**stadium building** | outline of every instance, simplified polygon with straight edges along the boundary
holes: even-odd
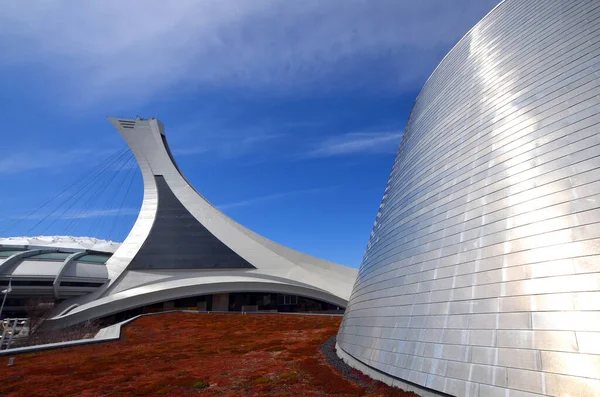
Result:
[[[4,315],[21,316],[27,301],[33,298],[50,299],[57,303],[55,315],[48,323],[60,328],[92,319],[102,319],[110,323],[144,313],[180,308],[205,311],[227,311],[344,312],[358,270],[313,257],[275,243],[242,226],[222,213],[194,189],[178,168],[168,146],[163,125],[158,119],[124,119],[110,118],[111,122],[128,144],[142,172],[144,195],[138,219],[122,244],[86,238],[18,238],[0,239],[0,283],[7,285],[10,279],[12,291],[7,299]]]

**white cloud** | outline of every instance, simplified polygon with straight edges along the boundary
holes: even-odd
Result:
[[[36,170],[60,170],[67,166],[76,165],[85,165],[90,166],[96,164],[102,157],[107,156],[108,150],[88,149],[52,150],[44,149],[36,150],[33,149],[26,151],[7,152],[4,156],[0,157],[0,174],[12,174]]]
[[[62,213],[58,212],[47,215],[45,214],[35,214],[13,217],[13,219],[28,219],[32,220],[37,219],[56,219],[58,218],[62,220],[73,219],[84,219],[108,217],[134,215],[139,215],[139,209],[133,208],[115,208],[113,209],[89,209],[85,210],[79,209],[72,209]]]
[[[219,205],[215,206],[221,210],[230,209],[232,208],[249,206],[263,202],[268,201],[283,199],[288,197],[307,194],[318,193],[329,191],[336,188],[336,186],[332,186],[325,188],[319,188],[298,190],[280,193],[273,194],[260,197],[252,198],[235,202]]]
[[[243,129],[218,126],[206,126],[203,121],[199,121],[175,127],[173,131],[168,131],[169,137],[173,137],[173,141],[169,145],[175,157],[184,156],[204,155],[224,159],[232,159],[247,156],[258,156],[272,151],[280,145],[287,143],[291,134],[280,132],[270,132],[270,126],[252,125]],[[186,143],[193,139],[198,139],[199,135],[206,144],[197,146],[187,146]]]
[[[209,149],[208,149],[204,147],[195,147],[191,146],[193,147],[186,147],[178,148],[173,150],[173,154],[177,156],[186,156],[202,154],[209,152]]]
[[[251,1],[181,0],[170,2],[161,0],[49,1],[20,1],[0,0],[0,49],[3,55],[0,65],[38,64],[59,74],[58,84],[70,84],[72,102],[94,101],[102,98],[143,100],[168,88],[188,89],[199,85],[206,87],[266,90],[276,92],[334,88],[338,79],[359,87],[396,90],[404,84],[414,83],[430,72],[439,56],[437,49],[450,46],[499,0],[428,0],[414,1],[384,0],[320,1],[314,0],[292,1],[260,0]],[[365,71],[365,59],[377,67]]]
[[[357,154],[391,153],[395,153],[398,148],[402,134],[401,132],[379,132],[375,133],[350,133],[328,139],[322,142],[314,149],[305,154],[308,157],[330,157]]]
[[[139,215],[139,209],[135,208],[123,208],[121,209],[92,210],[89,210],[81,212],[73,211],[65,213],[60,219],[86,219],[91,218],[120,216],[135,215]]]

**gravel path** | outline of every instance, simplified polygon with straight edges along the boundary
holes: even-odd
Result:
[[[353,368],[346,364],[342,359],[337,356],[335,347],[336,343],[336,336],[334,336],[329,339],[321,346],[321,350],[325,355],[329,363],[346,378],[356,383],[367,390],[371,391],[374,389],[373,384],[375,382],[367,382],[361,379],[357,373],[357,370],[353,371]]]

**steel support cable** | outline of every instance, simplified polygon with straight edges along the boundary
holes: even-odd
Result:
[[[96,181],[92,187],[92,189],[86,189],[78,202],[78,208],[72,210],[70,214],[66,217],[70,219],[65,229],[65,234],[69,234],[69,230],[70,230],[77,225],[79,221],[86,217],[86,215],[93,204],[97,196],[100,195],[104,187],[108,177],[108,173],[105,172],[97,176]]]
[[[52,210],[44,217],[33,227],[29,229],[27,233],[32,230],[44,221],[51,215],[57,211],[65,201],[61,202]],[[97,168],[93,169],[92,174],[93,175],[101,173],[105,166],[106,162],[102,162]],[[87,185],[86,179],[78,177],[76,182],[72,184],[69,188],[74,187],[79,183],[83,181],[83,186]],[[126,148],[122,148],[116,153],[112,156],[106,161],[110,161],[114,160],[113,157],[117,157],[121,155]],[[65,189],[55,197],[60,197],[70,189]],[[73,196],[78,190],[77,188],[74,193],[69,196],[66,201],[70,200]],[[90,172],[86,172],[88,173],[82,174],[82,176],[88,176]]]
[[[42,232],[44,232],[50,228],[57,220],[62,218],[75,204],[78,200],[77,195],[93,182],[101,175],[104,175],[105,172],[112,167],[114,163],[124,156],[127,152],[125,151],[114,161],[111,163],[107,163],[100,172],[96,173],[96,175],[88,180],[74,192],[64,201],[57,206],[52,212],[47,215],[46,219],[57,212],[64,203],[65,205],[71,201],[71,204],[66,206],[65,210],[45,227]],[[45,220],[43,220],[37,224],[39,224]],[[100,186],[104,186],[101,183]],[[38,226],[36,225],[32,229]]]
[[[108,206],[112,196],[116,193],[110,191],[112,190],[107,187],[113,187],[113,182],[116,178],[118,176],[122,175],[122,172],[118,171],[113,174],[111,179],[107,182],[106,187],[107,185],[106,195],[100,195],[98,198],[98,203],[102,203],[102,198],[108,196],[108,199],[104,198],[104,203],[98,206],[95,202],[94,207],[97,208],[101,208],[100,213],[92,220],[88,229],[88,235],[93,235],[98,236],[97,230],[102,222],[105,216],[107,207]],[[123,168],[123,166],[119,166],[119,170]],[[127,161],[130,160],[128,156]]]
[[[119,168],[118,174],[122,177],[115,190],[113,194],[110,195],[105,207],[102,213],[97,226],[99,231],[103,228],[107,222],[107,217],[114,217],[116,214],[106,215],[112,210],[116,200],[118,198],[127,176],[127,172],[128,168],[132,165],[133,155],[131,152],[130,155],[126,161],[120,169]]]
[[[96,200],[100,195],[101,189],[97,189],[92,191],[86,201],[82,204],[81,208],[74,213],[71,218],[65,229],[65,233],[68,234],[70,230],[76,226],[78,221],[85,218],[85,214],[89,212],[93,205],[95,204]],[[101,180],[96,184],[99,186],[105,186],[105,180]],[[106,178],[106,176],[103,177]]]
[[[103,197],[109,189],[107,189],[111,186],[112,180],[116,174],[114,173],[109,173],[101,183],[104,189],[98,190],[89,200],[87,208],[83,210],[83,214],[93,211],[95,211],[94,208],[98,208],[98,203],[100,203]],[[87,235],[91,235],[94,225],[101,214],[92,214],[96,216],[92,216],[84,217],[88,220],[89,226],[87,230]]]
[[[103,221],[105,217],[106,211],[107,206],[111,204],[114,194],[108,194],[108,199],[105,200],[104,205],[100,205],[103,209],[99,216],[97,216],[92,223],[89,233],[94,233],[97,228],[99,229],[100,225]],[[110,179],[106,185],[106,191],[110,193],[110,189],[107,188],[112,185],[113,181],[118,178],[116,177],[122,174],[121,170],[123,169],[123,165],[119,165],[112,174]],[[129,162],[132,156],[130,151],[129,154],[126,158],[126,162]]]
[[[130,173],[129,178],[129,182],[125,194],[122,199],[117,214],[117,216],[113,219],[113,223],[108,236],[112,236],[113,233],[119,220],[121,220],[121,213],[132,186],[134,178],[138,174],[137,169],[135,166],[136,162],[135,157],[134,159],[133,165],[134,167]]]
[[[76,185],[82,180],[84,176],[88,175],[90,172],[89,170],[81,174],[70,184],[61,191],[43,202],[40,205],[23,217],[16,218],[16,219],[9,223],[6,223],[4,227],[0,229],[0,234],[11,228],[28,219],[47,205],[55,199],[61,196],[70,189]],[[108,157],[98,163],[92,168],[92,173],[96,167],[98,168],[107,161],[109,161],[114,157],[118,156],[123,150],[128,150],[128,148],[125,144],[125,146],[118,150]]]
[[[104,178],[98,180],[95,185],[100,188],[92,190],[85,201],[78,210],[75,211],[73,215],[71,220],[67,226],[65,232],[68,232],[72,227],[76,226],[78,220],[86,218],[86,214],[90,211],[92,207],[95,203],[97,199],[101,194],[103,190],[102,188],[106,186],[110,173],[106,173],[98,178]]]
[[[32,227],[27,231],[27,234],[33,230],[52,215],[60,208],[62,204],[69,202],[72,199],[84,189],[92,183],[97,177],[105,172],[114,162],[110,163],[105,163],[100,171],[97,171],[93,177],[86,180],[82,186],[81,186],[67,198],[64,202],[60,203],[57,207],[39,221]],[[118,157],[117,160],[123,157],[127,153],[127,149],[122,151]],[[60,215],[63,216],[66,210]],[[68,209],[72,207],[72,203],[68,208]]]
[[[88,193],[82,197],[82,204],[78,205],[78,208],[74,209],[68,216],[70,220],[65,229],[65,233],[69,234],[69,230],[74,229],[90,217],[90,212],[100,196],[102,195],[108,181],[110,174],[107,172],[98,177],[93,189],[88,189]],[[78,233],[82,235],[84,234]]]
[[[93,196],[106,189],[106,185],[103,178],[107,178],[110,174],[109,170],[113,168],[115,164],[121,161],[123,157],[127,155],[128,151],[124,151],[120,156],[111,163],[107,163],[103,170],[88,181],[79,191],[72,195],[69,199],[65,201],[65,204],[73,198],[73,200],[70,205],[67,206],[59,216],[55,217],[53,221],[44,229],[44,231],[51,227],[58,219],[62,219],[65,214],[70,210],[71,210],[76,203],[79,202],[79,198],[75,198],[77,194],[91,184],[91,185],[97,189],[91,191]],[[86,192],[85,190],[81,198],[85,197]],[[71,214],[71,217],[75,217],[77,214]],[[97,180],[100,178],[100,181]]]
[[[60,219],[64,219],[65,214],[72,210],[75,205],[83,199],[88,190],[87,187],[91,184],[91,180],[72,193],[70,197],[69,197],[53,210],[46,218],[49,218],[55,215],[51,221],[42,229],[41,234],[45,233],[49,229]],[[96,175],[96,178],[103,176],[107,169],[106,168]],[[92,185],[93,186],[98,186],[102,187],[103,183]],[[57,213],[61,210],[63,211],[59,214]],[[70,214],[69,216],[74,216],[74,214]],[[81,191],[84,193],[80,195]],[[36,225],[34,228],[38,226]]]

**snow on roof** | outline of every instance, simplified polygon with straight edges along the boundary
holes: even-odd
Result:
[[[114,253],[119,247],[120,243],[107,240],[98,239],[93,237],[58,236],[47,236],[25,237],[14,237],[0,238],[0,245],[10,245],[25,246],[66,248],[75,249],[84,249],[110,253]]]

